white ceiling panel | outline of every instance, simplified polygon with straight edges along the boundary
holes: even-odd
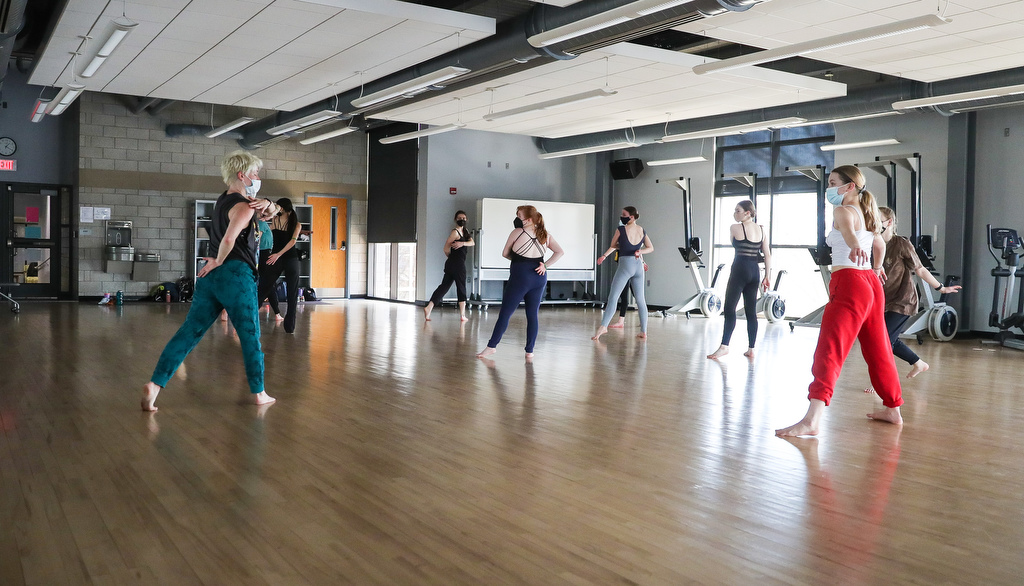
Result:
[[[953,0],[937,3],[933,0],[915,0],[895,3],[882,0],[825,0],[809,3],[804,0],[771,0],[742,13],[729,13],[680,26],[679,30],[767,49],[862,29],[932,13],[940,9],[953,21],[946,25],[821,52],[811,53],[809,57],[852,67],[929,82],[969,74],[979,74],[1002,69],[1014,61],[1010,55],[1001,54],[1003,49],[1019,50],[996,43],[1015,42],[1024,36],[1024,0]]]
[[[463,99],[461,121],[474,129],[552,137],[554,132],[565,135],[622,128],[632,119],[634,125],[663,122],[670,117],[674,120],[706,116],[845,95],[845,85],[791,74],[761,70],[740,75],[698,76],[692,73],[692,67],[706,59],[687,54],[629,44],[621,44],[581,55],[573,60],[555,62],[503,78],[500,87],[486,83],[393,109],[381,114],[380,118],[434,124],[459,122],[457,98]],[[549,110],[530,112],[488,122],[482,119],[489,111],[500,112],[568,96],[605,86],[606,82],[619,93],[613,96]],[[619,78],[614,72],[648,70],[656,72],[642,80]],[[538,81],[559,80],[552,89],[538,90]]]
[[[365,83],[452,50],[461,45],[495,34],[494,19],[391,0],[137,0],[125,3],[93,0],[70,0],[52,38],[40,57],[29,83],[40,85],[61,85],[71,80],[69,51],[79,50],[81,34],[99,37],[121,11],[139,24],[92,79],[80,80],[90,90],[174,99],[205,100],[222,104],[242,103],[271,110],[286,103],[291,110],[360,84],[354,72],[363,70]]]

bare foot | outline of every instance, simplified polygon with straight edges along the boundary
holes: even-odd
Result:
[[[875,390],[872,388],[874,387],[868,387],[864,389],[864,393],[870,394],[875,393]]]
[[[781,437],[816,436],[819,432],[818,426],[806,420],[803,420],[791,426],[781,429],[775,430],[775,436]]]
[[[268,405],[275,402],[276,400],[275,398],[271,397],[264,391],[253,395],[253,401],[255,405],[260,406],[264,405]]]
[[[159,409],[154,404],[161,387],[152,382],[148,382],[144,387],[144,394],[141,401],[141,410],[148,412],[154,412]]]
[[[496,348],[487,347],[476,355],[477,358],[483,358],[492,355],[496,353]]]
[[[525,361],[528,363],[532,363],[534,357],[534,353],[530,352],[529,352],[525,354]]]
[[[755,353],[754,348],[748,348],[746,352],[743,353],[743,357],[744,356],[752,360],[755,356]]]
[[[621,318],[619,320],[614,323],[609,325],[608,328],[611,329],[620,329],[624,328],[624,320],[625,319]]]
[[[897,425],[902,425],[903,421],[899,407],[893,408],[885,407],[872,413],[867,414],[867,417],[874,420],[891,423]]]
[[[908,373],[907,378],[913,378],[922,373],[926,371],[930,368],[928,364],[920,359],[912,365],[912,370]]]
[[[820,421],[825,408],[825,402],[818,399],[810,399],[807,412],[803,418],[795,424],[785,428],[775,430],[775,435],[780,437],[816,436],[819,432],[820,426]]]
[[[604,326],[600,326],[594,336],[592,336],[592,340],[596,341],[600,339],[600,337],[606,333],[607,333],[608,328]]]
[[[467,322],[468,320],[468,316],[467,318],[464,314],[460,316],[460,321],[463,322]],[[428,319],[429,321],[429,318]]]
[[[433,307],[433,303],[428,303],[423,309],[424,317],[425,321],[431,321],[430,315],[432,311]]]
[[[646,339],[647,337],[647,336],[646,332],[642,332],[637,335],[638,340],[639,339]]]
[[[707,359],[717,360],[722,357],[729,353],[729,347],[725,345],[721,345],[714,353],[707,355]]]
[[[278,313],[279,314],[275,314],[275,321],[279,323],[284,321],[284,317],[282,314]]]
[[[225,309],[221,312],[220,319],[223,323],[224,322],[228,321],[228,315]]]

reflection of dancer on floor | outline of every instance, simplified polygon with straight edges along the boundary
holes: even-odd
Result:
[[[564,252],[552,236],[546,231],[542,215],[531,204],[517,207],[514,229],[508,237],[501,256],[510,260],[510,276],[503,293],[501,310],[486,348],[476,355],[479,359],[496,353],[496,347],[507,328],[509,320],[521,301],[525,301],[527,321],[527,343],[525,348],[527,360],[532,358],[539,327],[538,310],[547,283],[546,269],[563,256]],[[548,248],[553,253],[547,260],[543,261]]]
[[[754,357],[754,350],[758,328],[756,303],[759,283],[763,290],[770,288],[771,251],[762,226],[755,223],[756,213],[753,202],[744,199],[735,206],[734,218],[738,223],[730,227],[731,239],[735,252],[724,301],[724,325],[721,346],[706,358],[715,360],[729,353],[729,343],[736,323],[737,315],[736,309],[742,292],[748,340],[748,349],[743,355],[751,359]],[[760,277],[759,252],[764,254],[765,274],[763,281]]]
[[[899,425],[903,423],[899,408],[903,403],[900,384],[886,330],[884,316],[884,296],[880,279],[885,245],[880,235],[881,219],[873,195],[865,189],[864,176],[857,167],[845,165],[836,168],[829,176],[826,198],[835,207],[833,229],[825,240],[832,248],[832,273],[829,289],[830,299],[824,310],[812,367],[814,379],[809,388],[809,408],[802,420],[794,425],[775,431],[778,436],[815,435],[819,432],[821,417],[832,396],[837,378],[855,339],[860,341],[862,353],[867,363],[871,381],[884,405],[883,409],[867,414],[869,418]],[[874,267],[868,252],[874,252]]]
[[[906,378],[913,378],[929,369],[929,365],[925,362],[898,337],[908,327],[910,317],[917,313],[919,302],[917,288],[912,276],[916,274],[933,289],[942,294],[959,292],[961,286],[944,286],[922,265],[913,245],[907,238],[896,234],[896,213],[888,207],[880,207],[882,222],[882,238],[887,243],[883,266],[884,270],[885,320],[894,355],[913,366]],[[865,392],[871,392],[870,388]]]
[[[467,321],[465,310],[467,300],[466,285],[467,276],[466,267],[467,247],[476,246],[466,227],[467,217],[465,211],[459,210],[454,217],[456,226],[452,229],[443,247],[443,251],[447,258],[444,267],[444,276],[442,282],[433,293],[428,303],[423,310],[426,322],[431,320],[430,316],[434,307],[442,303],[443,297],[454,282],[456,289],[461,322]]]
[[[206,262],[198,272],[193,300],[185,321],[163,350],[150,382],[145,385],[142,406],[143,411],[156,411],[155,400],[184,359],[195,347],[223,309],[227,311],[239,335],[252,402],[260,406],[274,401],[264,390],[264,358],[260,343],[257,297],[258,232],[256,214],[267,216],[277,210],[270,200],[255,198],[260,186],[259,171],[263,161],[248,152],[238,151],[227,156],[220,166],[227,190],[217,199],[210,224],[209,252],[216,256],[204,258]]]
[[[647,337],[648,313],[644,293],[644,263],[641,256],[655,251],[653,245],[645,230],[636,222],[639,216],[636,207],[628,206],[621,211],[620,224],[612,238],[610,246],[598,259],[598,266],[614,252],[618,250],[618,264],[612,282],[601,325],[591,339],[598,340],[607,332],[616,308],[614,301],[624,290],[628,282],[632,288],[637,303],[641,326],[641,332],[637,337],[643,339]]]

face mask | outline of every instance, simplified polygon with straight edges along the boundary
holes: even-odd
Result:
[[[624,217],[620,216],[620,220],[621,224],[625,225],[629,223],[631,217],[627,216]]]
[[[517,216],[514,220],[513,223],[514,227],[518,229],[523,228],[524,224],[522,219]]]
[[[845,195],[838,194],[838,187],[830,187],[826,189],[825,196],[826,200],[833,206],[841,206]]]
[[[250,198],[255,198],[261,186],[261,179],[252,179],[252,184],[245,187],[246,196]]]
[[[464,227],[466,224],[466,220],[462,219],[456,221],[456,225],[460,227]]]

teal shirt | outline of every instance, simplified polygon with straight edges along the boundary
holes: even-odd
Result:
[[[271,250],[273,247],[273,237],[271,228],[269,224],[262,220],[258,220],[258,227],[261,234],[259,246],[259,250]]]

